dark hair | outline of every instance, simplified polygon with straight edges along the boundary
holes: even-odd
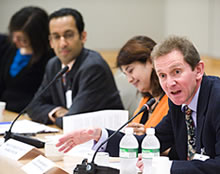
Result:
[[[122,65],[127,65],[137,61],[142,63],[145,64],[148,60],[151,64],[152,63],[151,56],[150,58],[151,52],[156,44],[151,38],[144,36],[136,36],[127,41],[127,43],[121,48],[117,57],[116,64],[117,67],[121,68]],[[159,83],[159,80],[154,69],[152,69],[150,86],[151,86],[153,96],[156,97],[163,93],[163,91]],[[150,96],[150,94],[148,93],[141,93],[145,96]]]
[[[42,9],[38,7],[28,6],[30,7],[25,7],[21,9],[13,15],[11,19],[9,24],[9,28],[10,36],[12,36],[12,33],[16,31],[21,31],[25,33],[30,41],[31,46],[33,50],[33,54],[30,63],[31,64],[38,62],[49,49],[49,44],[48,37],[49,33],[48,22],[48,16],[46,12]]]
[[[156,46],[154,48],[152,52],[152,58],[155,59],[158,57],[163,56],[170,53],[171,51],[176,50],[180,51],[181,52],[183,56],[185,61],[190,65],[192,70],[194,70],[194,69],[201,59],[200,60],[200,56],[198,52],[194,46],[189,40],[184,37],[172,36],[169,37],[160,43]]]
[[[75,9],[67,8],[63,8],[54,12],[50,15],[49,16],[49,22],[54,18],[56,18],[66,16],[71,16],[75,19],[76,23],[76,26],[81,37],[81,33],[84,31],[84,27],[85,25],[83,19],[83,18],[80,12]]]

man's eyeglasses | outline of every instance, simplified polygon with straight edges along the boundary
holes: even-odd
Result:
[[[61,36],[57,34],[51,34],[49,37],[50,40],[57,42],[59,42],[62,37],[64,37],[62,38],[66,41],[71,41],[74,37],[74,33],[72,32],[66,32],[68,33],[63,33],[65,34]]]

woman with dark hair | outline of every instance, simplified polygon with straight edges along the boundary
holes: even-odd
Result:
[[[159,83],[159,81],[155,71],[153,68],[152,61],[150,55],[153,48],[156,44],[153,40],[145,36],[137,36],[132,38],[123,46],[119,52],[117,59],[117,65],[127,77],[128,82],[135,86],[142,95],[143,96],[140,102],[138,107],[134,113],[134,116],[150,98],[154,97],[156,99],[156,103],[152,107],[150,111],[146,111],[138,115],[128,126],[134,128],[134,132],[138,135],[144,135],[146,128],[151,127],[155,127],[160,121],[167,113],[168,109],[168,98],[163,91]]]
[[[50,57],[54,55],[53,51],[50,49],[49,44],[48,37],[49,33],[48,24],[48,16],[46,12],[42,9],[38,7],[28,6],[30,7],[25,7],[16,12],[11,18],[9,25],[9,37],[5,35],[0,35],[0,100],[7,102],[6,109],[15,112],[20,112],[30,102],[39,86],[41,83],[43,77],[45,66]]]

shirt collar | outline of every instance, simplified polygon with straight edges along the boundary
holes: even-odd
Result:
[[[68,66],[69,68],[68,72],[69,71],[71,70],[73,65],[75,61],[75,59],[73,60],[68,64],[66,65],[62,64],[62,68],[65,68],[63,67]]]
[[[197,91],[192,100],[188,106],[192,111],[197,112],[198,96],[199,98],[200,86]],[[184,113],[184,108],[186,104],[182,104],[181,109]]]

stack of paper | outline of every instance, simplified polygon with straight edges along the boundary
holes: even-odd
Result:
[[[128,119],[128,111],[124,110],[104,110],[102,111],[91,112],[87,113],[74,115],[66,117],[63,118],[63,130],[64,134],[71,131],[84,128],[90,128],[94,127],[107,128],[112,130],[116,130],[124,124]]]

